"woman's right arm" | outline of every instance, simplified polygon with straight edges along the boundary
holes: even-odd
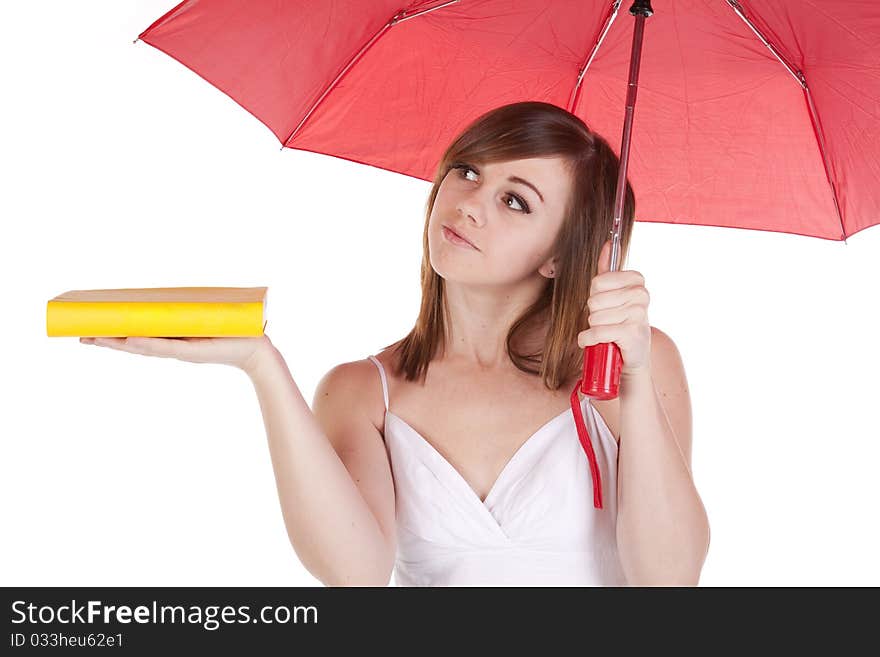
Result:
[[[327,586],[387,586],[390,580],[396,549],[394,522],[394,491],[391,473],[381,434],[370,419],[366,408],[363,369],[358,363],[347,363],[334,367],[322,379],[316,388],[313,413],[298,389],[280,352],[270,342],[268,347],[259,351],[244,370],[253,382],[262,412],[284,521],[291,544],[306,569]]]

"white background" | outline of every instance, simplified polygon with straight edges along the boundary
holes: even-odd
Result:
[[[15,3],[7,8],[0,57],[4,70],[2,117],[2,249],[4,377],[0,465],[0,582],[4,585],[321,585],[299,563],[284,530],[258,401],[246,375],[229,367],[140,356],[45,336],[45,302],[66,290],[119,287],[200,286],[269,286],[267,333],[282,352],[303,395],[310,401],[319,378],[337,363],[363,358],[408,333],[418,313],[422,226],[429,185],[426,181],[322,155],[285,149],[260,122],[190,70],[134,37],[176,3],[167,1]],[[878,502],[878,377],[880,373],[876,287],[880,277],[880,228],[868,229],[842,242],[756,231],[639,223],[626,269],[640,270],[652,295],[649,320],[672,337],[682,353],[691,389],[694,422],[693,473],[711,522],[712,542],[700,585],[880,585]]]

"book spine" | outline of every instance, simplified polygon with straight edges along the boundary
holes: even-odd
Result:
[[[157,302],[78,302],[50,300],[47,305],[46,318],[47,336],[52,337],[124,337],[128,336],[151,337],[249,337],[262,335],[265,322],[263,303]]]

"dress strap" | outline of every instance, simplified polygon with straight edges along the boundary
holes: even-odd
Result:
[[[384,368],[378,359],[371,355],[370,354],[369,359],[378,367],[382,383],[383,389],[383,393],[386,412],[389,410],[389,399],[387,381],[385,372]]]

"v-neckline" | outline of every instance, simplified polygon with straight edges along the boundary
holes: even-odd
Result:
[[[394,417],[419,439],[422,444],[434,455],[435,459],[452,477],[465,492],[468,497],[476,502],[478,506],[488,513],[492,499],[509,473],[515,466],[533,446],[540,437],[547,434],[547,429],[572,412],[571,406],[570,406],[543,424],[525,440],[504,465],[489,490],[485,498],[481,500],[478,494],[457,468],[432,445],[421,433],[416,430],[404,419],[386,408],[385,415]],[[584,402],[590,399],[584,396],[581,400],[581,411],[584,412]]]

